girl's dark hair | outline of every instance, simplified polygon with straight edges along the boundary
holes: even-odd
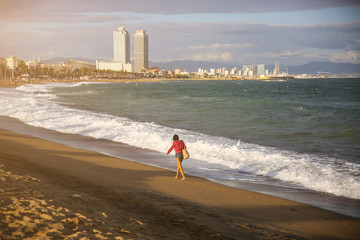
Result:
[[[179,140],[178,134],[177,136],[176,133],[173,137],[174,142],[175,140]]]

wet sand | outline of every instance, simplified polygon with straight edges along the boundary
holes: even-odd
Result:
[[[352,218],[307,205],[262,194],[219,185],[197,177],[187,176],[186,181],[176,180],[174,172],[84,150],[3,129],[7,127],[0,125],[0,239],[357,239],[360,234],[360,219]],[[9,125],[12,119],[7,118]],[[136,151],[132,154],[142,154]],[[82,136],[73,136],[75,139]]]

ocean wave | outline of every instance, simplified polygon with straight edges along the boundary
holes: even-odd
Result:
[[[246,143],[239,140],[212,136],[187,130],[170,128],[151,122],[139,122],[123,117],[70,108],[59,104],[54,101],[54,96],[51,92],[52,87],[72,87],[74,84],[49,84],[47,85],[27,85],[5,92],[0,99],[0,114],[20,119],[27,124],[54,130],[65,133],[76,134],[125,143],[141,148],[154,150],[165,154],[171,143],[172,134],[176,133],[185,141],[191,154],[192,160],[187,162],[191,168],[196,169],[205,177],[208,171],[203,168],[216,169],[217,177],[223,179],[240,179],[243,172],[272,178],[296,184],[305,188],[351,198],[360,199],[360,164],[342,164],[336,159],[307,154],[301,154],[294,152],[282,150],[275,148]]]

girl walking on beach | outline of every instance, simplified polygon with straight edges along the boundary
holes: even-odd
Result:
[[[171,147],[169,149],[167,153],[168,155],[175,147],[175,157],[177,161],[177,173],[175,177],[177,180],[178,176],[180,170],[181,173],[183,178],[181,179],[182,181],[186,179],[184,174],[182,166],[182,162],[184,158],[183,155],[182,150],[187,148],[185,144],[181,139],[180,141],[178,135],[174,135],[173,138],[173,143]]]

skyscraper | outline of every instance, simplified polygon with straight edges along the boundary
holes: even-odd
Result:
[[[130,37],[127,30],[126,30],[124,26],[120,26],[117,30],[113,32],[113,37],[114,57],[114,62],[119,62],[123,64],[131,63],[130,62]]]
[[[258,65],[257,66],[257,74],[256,75],[262,76],[260,75],[265,75],[265,64],[260,64]]]
[[[280,74],[280,70],[279,61],[277,60],[275,60],[275,66],[273,75],[276,76]]]
[[[134,36],[134,71],[137,72],[141,72],[142,70],[142,66],[148,68],[148,54],[149,56],[148,49],[148,35],[147,35],[145,30],[137,30],[135,35]]]

